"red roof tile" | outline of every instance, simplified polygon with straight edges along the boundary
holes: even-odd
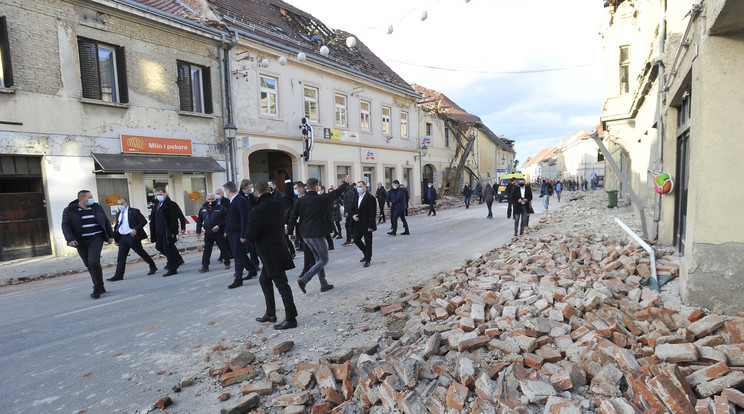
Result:
[[[430,112],[435,112],[439,110],[450,118],[458,122],[483,125],[481,119],[477,116],[469,113],[463,109],[441,92],[423,87],[416,84],[412,84],[413,89],[417,92],[422,95],[421,103],[421,109]]]

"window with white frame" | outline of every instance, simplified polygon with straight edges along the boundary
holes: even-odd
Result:
[[[335,101],[335,125],[338,127],[347,127],[347,96],[340,94],[335,94],[334,103]]]
[[[402,111],[401,110],[400,117],[401,137],[408,137],[408,112]]]
[[[260,78],[260,97],[261,113],[265,115],[278,116],[278,79],[271,77],[262,75]]]
[[[6,16],[0,16],[0,88],[6,88],[13,85],[13,79],[10,55],[10,45],[7,27]]]
[[[192,112],[209,114],[213,112],[211,82],[211,72],[209,67],[204,67],[180,61],[177,61],[177,85],[179,90],[180,110]]]
[[[382,133],[386,135],[390,135],[391,133],[391,108],[387,106],[382,106]]]
[[[370,102],[366,101],[360,101],[360,113],[361,117],[360,122],[360,129],[370,131],[370,110],[371,106]]]
[[[619,55],[619,65],[620,87],[620,93],[625,94],[629,93],[630,87],[629,85],[630,79],[629,80],[630,74],[629,70],[630,68],[630,46],[620,46]]]
[[[98,100],[115,103],[128,103],[128,98],[126,64],[124,47],[104,44],[94,40],[78,37],[78,48],[83,98]]]
[[[319,93],[317,88],[305,86],[303,90],[304,110],[304,116],[312,122],[318,122],[318,97]]]

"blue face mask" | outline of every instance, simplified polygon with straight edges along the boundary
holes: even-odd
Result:
[[[358,194],[360,194],[360,195],[364,193],[364,189],[361,187],[359,187],[356,189]]]
[[[251,188],[250,191],[251,194],[253,194],[255,189],[253,188]]]
[[[91,205],[95,204],[95,200],[92,198],[88,199],[87,198],[86,204],[89,206],[93,206]]]
[[[161,195],[157,195],[156,198],[159,201],[157,202],[161,202],[161,203],[165,200],[165,196]]]
[[[299,190],[294,190],[294,194],[297,196],[301,195],[300,194]]]
[[[216,194],[215,197],[218,201],[219,200],[223,197],[219,194]]]
[[[126,208],[126,206],[122,205],[118,205],[118,207],[119,211],[123,212]]]

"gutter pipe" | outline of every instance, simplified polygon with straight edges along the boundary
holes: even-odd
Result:
[[[656,264],[655,253],[651,247],[645,242],[624,223],[617,217],[613,220],[627,233],[645,250],[650,254],[651,279],[649,283],[652,289],[659,291],[660,289],[656,268]]]

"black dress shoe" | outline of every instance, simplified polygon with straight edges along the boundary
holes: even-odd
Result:
[[[244,276],[243,275],[242,280],[249,280],[255,277],[258,274],[255,272],[251,273],[250,273],[246,276]]]
[[[175,266],[176,269],[185,263],[183,259],[181,258],[177,264]]]
[[[101,287],[100,289],[100,293],[103,294],[103,293],[107,293],[104,287]]]
[[[99,291],[94,291],[90,296],[91,298],[96,299],[100,298],[101,294]]]
[[[368,267],[370,266],[370,262],[368,259],[366,262],[365,260],[363,267]]]
[[[158,269],[156,268],[158,267],[152,267],[147,274],[147,275],[151,275],[156,273]]]
[[[197,271],[200,273],[204,273],[209,271],[209,267],[207,266],[203,266]]]
[[[335,285],[329,284],[320,288],[321,292],[326,292],[333,289]]]
[[[118,281],[123,280],[123,276],[118,277],[115,276],[113,277],[105,279],[108,281]]]
[[[175,269],[171,269],[173,270],[169,270],[167,273],[163,274],[163,277],[168,277],[177,274],[177,270]]]
[[[256,321],[261,323],[268,322],[274,323],[277,322],[277,317],[275,316],[263,315],[263,316],[256,318]]]
[[[401,233],[401,235],[410,235],[410,232],[408,231],[404,231],[406,232]]]
[[[277,325],[274,325],[274,329],[278,330],[282,330],[296,328],[297,326],[297,321],[295,320],[291,320],[287,319],[281,323]]]
[[[231,267],[230,263],[228,262],[229,263],[225,263],[225,270],[229,270]]]
[[[391,231],[386,234],[394,236],[397,234],[395,232]]]
[[[363,258],[358,262],[362,263],[368,260],[367,259],[365,256],[364,258]]]
[[[233,289],[239,287],[243,285],[242,281],[235,281],[227,287],[229,288],[227,289]]]
[[[305,295],[306,293],[306,287],[305,289],[306,284],[302,280],[298,280],[297,282],[300,289]]]

